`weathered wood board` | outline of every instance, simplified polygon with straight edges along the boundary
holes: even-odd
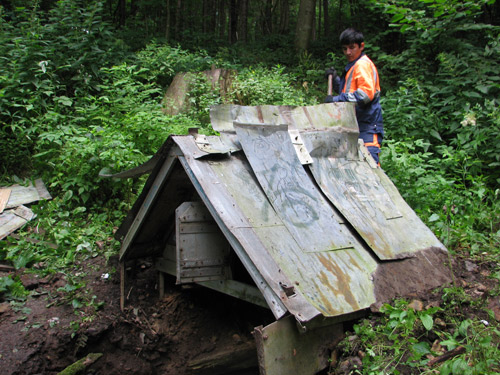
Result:
[[[35,215],[30,209],[24,206],[20,206],[15,209],[9,210],[5,210],[0,216],[0,240],[7,236],[11,233],[25,225],[29,221],[33,219]]]
[[[342,324],[336,324],[305,332],[301,334],[297,328],[296,323],[292,317],[288,317],[275,322],[265,327],[260,326],[255,328],[254,332],[254,336],[256,340],[260,374],[265,375],[293,374],[308,375],[313,375],[329,366],[330,352],[340,341],[343,337],[343,329]]]

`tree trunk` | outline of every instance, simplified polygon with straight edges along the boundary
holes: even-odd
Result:
[[[217,17],[217,0],[209,0],[209,8],[207,14],[208,19],[207,26],[207,33],[212,34],[210,35],[215,35],[216,31]]]
[[[342,12],[343,0],[341,0],[339,1],[338,16],[339,17],[338,20],[337,27],[339,31],[344,29],[343,24]]]
[[[324,36],[328,37],[330,34],[330,24],[328,8],[328,0],[323,0],[323,17],[324,21],[323,22],[323,26]]]
[[[297,23],[295,41],[295,47],[298,52],[301,53],[307,50],[312,36],[313,27],[314,23],[315,7],[316,0],[301,0],[300,2]]]
[[[182,4],[181,0],[177,0],[176,12],[175,17],[175,21],[174,36],[177,41],[180,37],[181,21],[181,12]]]
[[[317,6],[318,10],[317,11],[317,21],[315,31],[317,34],[317,36],[320,36],[322,33],[322,22],[323,8],[321,2],[321,0]],[[313,39],[315,40],[316,38],[316,34]]]
[[[237,33],[238,15],[237,0],[229,0],[229,32],[229,41],[231,45],[237,41]]]
[[[281,0],[280,3],[280,14],[279,33],[282,34],[288,34],[289,32],[289,19],[290,11],[289,0]]]
[[[118,23],[120,27],[125,25],[126,19],[126,0],[118,0],[117,9],[116,8]]]
[[[240,0],[238,1],[239,9],[238,19],[237,36],[238,40],[244,42],[245,44],[248,40],[247,30],[248,28],[247,20],[248,16],[248,0]]]
[[[264,7],[264,8],[261,12],[262,16],[262,20],[261,24],[262,30],[263,35],[269,35],[271,34],[273,29],[272,26],[272,0],[265,0]]]
[[[170,4],[170,0],[166,0],[166,17],[165,34],[165,38],[168,42],[170,35],[170,29],[171,17]]]
[[[226,0],[218,0],[218,21],[219,37],[223,40],[226,34]]]

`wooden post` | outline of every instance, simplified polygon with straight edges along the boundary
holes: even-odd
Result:
[[[165,280],[164,273],[161,271],[158,272],[159,294],[159,298],[162,299],[164,298],[165,292]]]
[[[125,267],[125,261],[121,261],[123,262],[120,262],[120,307],[121,311],[124,311],[125,301],[125,280],[126,276]]]

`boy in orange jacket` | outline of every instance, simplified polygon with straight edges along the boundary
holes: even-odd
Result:
[[[383,125],[382,111],[380,103],[380,86],[378,72],[374,64],[363,51],[364,49],[364,37],[362,33],[354,29],[350,28],[343,31],[340,36],[340,43],[342,46],[343,52],[348,62],[340,78],[334,68],[330,68],[326,70],[326,75],[332,75],[333,80],[333,89],[340,94],[336,96],[328,95],[325,100],[326,103],[335,102],[350,102],[355,103],[356,115],[358,123],[360,134],[359,138],[363,140],[373,158],[379,165],[379,154],[384,134]]]

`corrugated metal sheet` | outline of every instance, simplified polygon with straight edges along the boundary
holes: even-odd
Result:
[[[260,290],[277,319],[289,311],[300,322],[305,323],[318,316],[331,317],[352,313],[370,306],[382,293],[374,281],[374,275],[387,278],[387,272],[378,272],[382,261],[413,256],[412,266],[420,267],[418,253],[429,248],[431,252],[445,251],[444,247],[401,198],[397,190],[380,168],[373,168],[358,145],[358,135],[353,106],[347,104],[331,105],[326,104],[312,107],[264,106],[260,107],[218,106],[211,110],[212,124],[221,137],[171,136],[169,151],[161,158],[131,214],[119,231],[125,235],[120,256],[121,260],[157,253],[166,246],[173,210],[190,197],[197,196],[205,205],[220,229]],[[428,272],[441,273],[442,266],[423,259]],[[418,285],[419,275],[412,275],[411,282],[419,287],[434,285],[432,281]]]

